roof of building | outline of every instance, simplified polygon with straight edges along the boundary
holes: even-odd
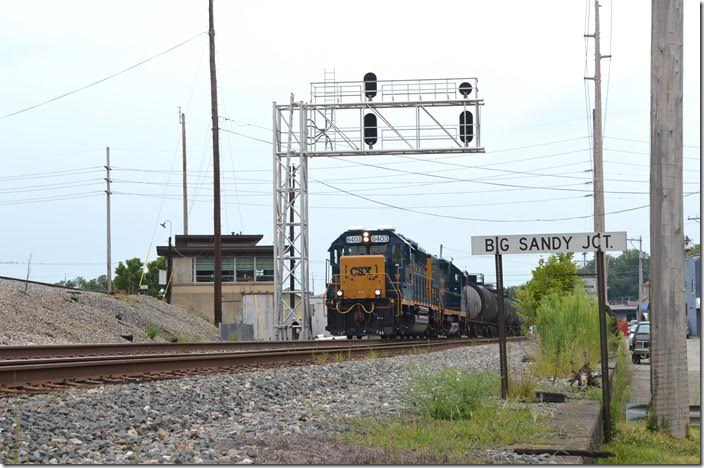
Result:
[[[268,255],[273,256],[273,245],[256,245],[264,236],[259,234],[254,235],[244,234],[234,234],[232,235],[221,235],[222,254],[226,256],[239,255]],[[171,251],[172,255],[177,256],[213,255],[214,251],[214,235],[176,235],[174,244]],[[161,245],[156,247],[158,255],[165,256],[169,255],[169,245]]]

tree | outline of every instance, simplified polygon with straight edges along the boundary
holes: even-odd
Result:
[[[107,288],[107,275],[101,275],[96,278],[87,281],[83,276],[79,276],[71,280],[66,280],[55,283],[54,284],[67,287],[80,289],[88,291],[101,292],[106,292]]]
[[[167,264],[166,257],[160,256],[158,257],[147,265],[147,271],[144,277],[144,283],[148,284],[147,294],[151,296],[161,298],[163,295],[162,286],[159,285],[159,270],[167,270]]]
[[[120,261],[115,271],[116,276],[113,281],[114,288],[118,290],[123,290],[130,294],[135,294],[141,292],[140,283],[147,286],[146,293],[151,296],[160,298],[162,296],[161,287],[159,284],[159,270],[166,270],[166,258],[161,256],[147,264],[147,271],[143,273],[143,264],[139,258],[134,258],[126,260],[124,264]]]
[[[686,254],[689,256],[697,256],[701,255],[701,246],[699,243],[695,244],[691,247],[692,248],[686,249]]]
[[[121,260],[115,270],[115,276],[113,282],[114,289],[126,291],[129,294],[134,294],[140,291],[139,287],[143,272],[143,264],[140,259],[135,257],[131,259],[126,260],[124,264]]]
[[[614,257],[610,255],[606,255],[608,272],[608,282],[607,295],[609,300],[627,297],[638,298],[638,259],[639,251],[636,249],[626,249],[621,255]],[[643,251],[643,280],[646,281],[650,278],[650,259],[647,253]],[[579,273],[595,273],[594,261],[590,260],[584,267],[579,270]]]
[[[517,291],[516,295],[518,306],[518,313],[525,319],[527,327],[534,324],[537,311],[541,301],[544,296],[553,292],[562,293],[572,292],[581,280],[577,275],[577,266],[573,259],[573,253],[557,253],[545,259],[540,259],[538,266],[532,272],[532,278],[522,287]]]

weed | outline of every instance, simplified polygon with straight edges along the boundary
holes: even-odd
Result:
[[[313,362],[317,364],[322,364],[328,362],[328,361],[330,357],[328,352],[321,352],[323,353],[318,353],[313,355]]]
[[[701,464],[700,438],[701,438],[700,428],[692,428],[689,436],[682,439],[675,438],[663,431],[651,431],[642,421],[636,422],[628,422],[622,421],[616,424],[615,436],[611,442],[604,445],[602,449],[615,454],[614,458],[598,459],[599,464],[618,464],[622,465],[645,464],[655,465],[696,464]]]
[[[190,335],[186,334],[184,335],[176,335],[176,342],[179,343],[196,343],[200,341],[201,337],[197,335]]]
[[[368,359],[376,359],[379,357],[379,353],[375,350],[374,349],[370,349],[367,354],[366,357]]]
[[[538,337],[539,353],[534,363],[533,368],[538,375],[555,377],[569,375],[575,364],[585,362],[592,366],[599,362],[600,358],[599,324],[598,307],[596,299],[590,296],[580,288],[576,288],[572,293],[551,293],[543,297],[537,310],[535,321]]]
[[[227,340],[232,342],[234,341],[238,341],[238,339],[237,335],[234,331],[230,331],[228,334]]]
[[[616,361],[616,367],[612,378],[611,395],[611,406],[612,426],[625,419],[625,412],[626,404],[630,398],[630,384],[632,373],[632,369],[628,361],[628,352],[625,341],[621,341],[620,345],[617,352]]]
[[[148,337],[152,340],[157,336],[159,331],[159,327],[155,324],[153,323],[149,323],[146,327],[146,333]]]
[[[516,400],[523,401],[530,401],[535,398],[536,382],[530,375],[523,375],[518,379],[514,379],[509,376],[509,397]]]
[[[134,295],[127,295],[125,298],[125,302],[130,305],[134,305],[137,301],[137,297]]]
[[[479,372],[463,375],[456,369],[446,368],[433,375],[415,375],[411,377],[410,400],[414,407],[418,409],[421,415],[435,419],[449,420],[464,419],[470,419],[472,415],[486,399],[490,395],[497,396],[498,380],[496,374],[489,372]]]
[[[344,353],[334,353],[332,357],[333,362],[341,362],[345,360],[345,358],[346,358]]]

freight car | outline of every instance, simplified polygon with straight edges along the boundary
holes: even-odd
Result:
[[[380,228],[375,230],[351,229],[341,234],[331,245],[329,249],[332,278],[326,289],[327,329],[332,335],[361,338],[372,335],[384,338],[455,336],[494,336],[498,334],[498,306],[496,292],[473,275],[463,272],[448,260],[431,255],[412,240],[398,233],[392,228]],[[501,298],[504,302],[509,334],[520,334],[520,323],[512,301],[507,298]]]

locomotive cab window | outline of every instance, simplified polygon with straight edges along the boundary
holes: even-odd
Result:
[[[386,255],[387,247],[386,245],[373,245],[371,246],[370,247],[370,254],[373,255]]]
[[[400,265],[402,263],[401,246],[396,244],[391,246],[391,254],[392,260],[395,264],[399,264]]]

